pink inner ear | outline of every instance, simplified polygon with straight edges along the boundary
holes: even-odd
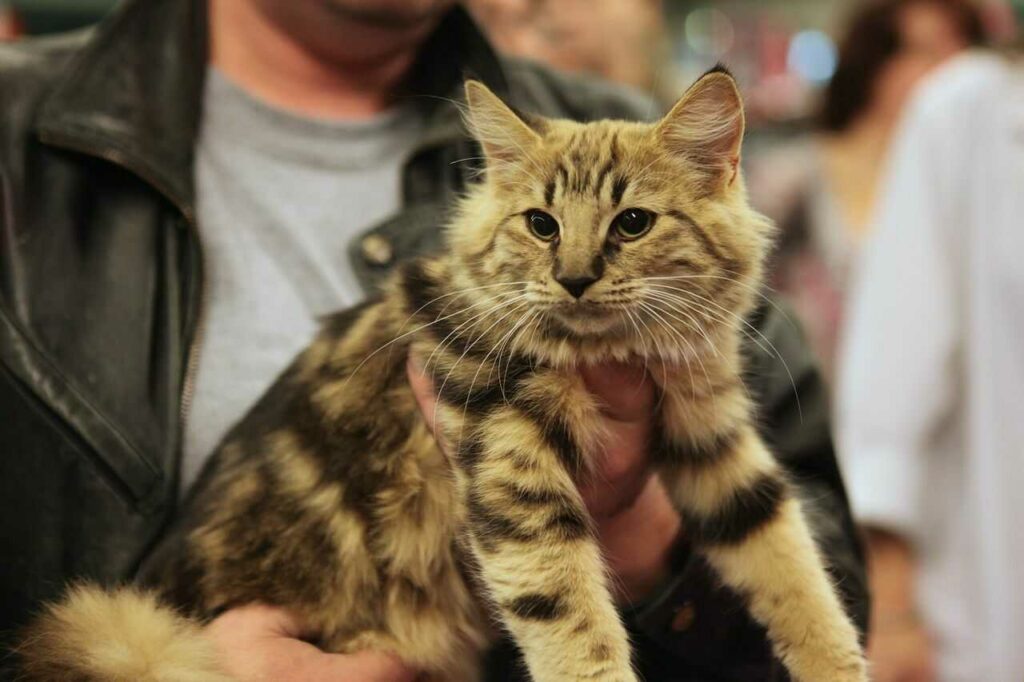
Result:
[[[467,100],[469,107],[468,119],[474,135],[483,147],[486,155],[500,161],[511,161],[521,156],[540,139],[538,133],[532,128],[493,93],[480,83],[467,84]]]
[[[706,155],[719,156],[720,163],[725,161],[724,155],[734,155],[739,146],[743,133],[743,118],[742,103],[732,81],[718,74],[712,74],[699,80],[679,101],[661,124],[665,129],[667,138],[681,144],[700,147]]]
[[[668,150],[695,164],[705,174],[708,190],[732,186],[739,174],[740,146],[742,141],[744,126],[742,103],[732,81],[718,74],[712,74],[699,80],[681,99],[660,125],[662,137]]]

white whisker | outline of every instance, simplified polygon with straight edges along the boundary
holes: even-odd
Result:
[[[709,393],[712,395],[712,407],[713,411],[717,411],[717,407],[714,388],[709,375],[700,355],[680,331],[676,330],[653,309],[652,305],[644,302],[639,302],[640,307],[654,316],[659,323],[668,331],[670,335],[673,335],[687,347],[700,366],[705,378]],[[685,362],[690,375],[691,389],[693,396],[697,395],[689,361]]]
[[[452,374],[471,349],[497,325],[523,308],[530,305],[530,301],[524,301],[507,311],[471,342],[449,370],[437,393],[439,399],[443,392],[444,388]],[[495,349],[491,348],[479,365],[468,390],[461,421],[459,438],[456,447],[456,452],[460,449],[464,430],[465,416],[475,383],[476,379],[491,353]],[[440,398],[435,405],[435,421],[437,406],[440,402]]]
[[[443,350],[446,345],[453,343],[461,337],[463,333],[471,332],[475,321],[511,303],[527,298],[529,294],[521,293],[507,300],[502,300],[483,311],[472,316],[455,327],[437,344],[424,364],[424,370],[427,370],[436,354]],[[492,301],[501,297],[501,293],[499,295],[485,300]]]
[[[737,329],[748,338],[766,354],[779,360],[782,364],[789,380],[793,391],[800,420],[803,421],[802,407],[799,394],[791,371],[785,359],[775,346],[762,332],[741,316],[706,297],[692,290],[662,285],[650,285],[674,290],[677,302],[688,307],[700,306],[706,314],[716,318],[726,324],[733,324],[725,314],[729,316],[750,330],[766,343],[770,349],[770,351],[746,329],[741,328]],[[685,294],[695,297],[697,301],[688,301],[679,297],[678,294]],[[719,309],[722,313],[717,313],[706,305],[709,304]]]
[[[658,280],[714,279],[723,280],[733,283],[746,289],[762,299],[780,313],[787,322],[795,328],[799,327],[778,303],[767,296],[762,292],[765,290],[772,291],[767,286],[757,287],[753,286],[734,277],[730,277],[722,275],[702,274],[685,274],[687,275],[663,276],[654,276],[637,278],[636,282],[646,282]],[[738,274],[730,270],[723,270],[723,271]]]

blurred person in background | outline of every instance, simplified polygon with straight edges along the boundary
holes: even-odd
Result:
[[[890,165],[882,185],[874,237],[867,244],[850,309],[839,384],[838,419],[841,450],[856,515],[869,528],[869,563],[874,605],[869,650],[877,682],[1019,682],[1024,679],[1024,531],[1024,222],[1024,59],[979,53],[959,57],[931,77],[913,103],[894,141]]]
[[[507,53],[539,61],[565,71],[587,73],[650,92],[671,81],[662,71],[668,67],[668,47],[664,24],[662,0],[470,0],[469,6],[500,50]],[[678,93],[666,94],[667,102],[674,101]]]
[[[131,579],[160,537],[213,448],[313,336],[319,316],[364,300],[402,260],[439,248],[447,210],[477,169],[464,162],[481,153],[462,125],[458,105],[465,73],[482,80],[517,109],[554,117],[639,119],[656,114],[650,101],[596,79],[574,77],[497,53],[461,6],[450,0],[128,0],[97,29],[0,45],[0,498],[0,640],[9,640],[41,602],[57,598],[68,580],[83,579],[109,585]],[[723,591],[680,533],[681,521],[646,466],[653,390],[648,382],[607,370],[592,385],[608,405],[609,458],[617,468],[583,491],[616,582],[641,669],[650,681],[777,680],[785,674],[737,595]],[[832,449],[824,387],[800,334],[767,305],[749,320],[781,352],[778,360],[760,354],[748,372],[767,440],[805,494],[816,501],[815,534],[853,618],[865,629],[867,605],[863,559]],[[302,626],[284,609],[249,604],[226,611],[208,627],[228,670],[239,680],[408,681],[417,674],[386,654],[330,655],[301,640]],[[515,654],[507,640],[492,652],[487,680],[519,680]],[[631,20],[620,16],[611,39]]]
[[[0,41],[14,40],[22,35],[24,31],[22,23],[15,7],[7,0],[0,0]]]
[[[979,13],[967,0],[873,0],[858,6],[840,43],[837,68],[826,89],[818,123],[821,130],[810,141],[768,153],[752,164],[750,185],[754,203],[778,222],[781,233],[772,285],[792,302],[808,331],[809,338],[822,363],[825,378],[833,380],[836,345],[853,264],[869,226],[879,182],[879,174],[893,130],[914,87],[922,77],[957,52],[981,42],[983,34]]]

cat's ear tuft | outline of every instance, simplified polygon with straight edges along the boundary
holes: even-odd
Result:
[[[732,184],[737,175],[745,123],[742,100],[733,76],[724,67],[716,66],[695,82],[657,125],[656,132],[665,148],[671,153],[679,156],[706,177],[706,189],[712,193]]]
[[[511,162],[527,153],[540,142],[540,135],[522,118],[481,82],[474,80],[468,80],[465,85],[467,108],[465,116],[470,132],[483,148],[488,159]]]

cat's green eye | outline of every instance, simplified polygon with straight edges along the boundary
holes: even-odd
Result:
[[[526,212],[525,216],[528,227],[535,237],[545,241],[552,241],[558,236],[559,230],[559,225],[555,218],[548,214],[539,210],[534,209]]]
[[[625,240],[633,240],[642,236],[647,233],[653,224],[653,216],[650,212],[643,209],[635,208],[628,208],[617,215],[613,221],[612,225],[618,236]]]

